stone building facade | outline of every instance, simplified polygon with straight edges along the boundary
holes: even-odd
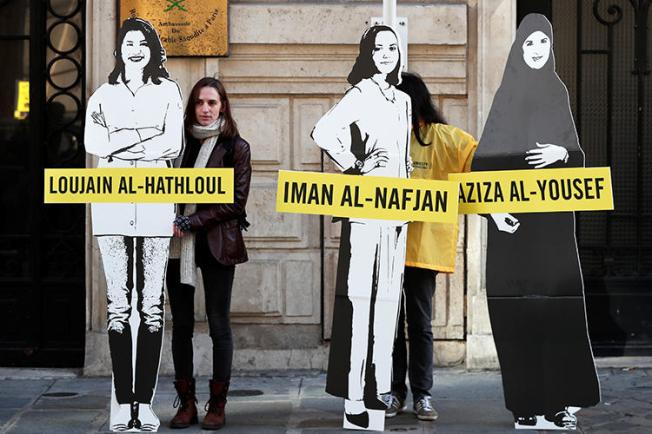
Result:
[[[237,267],[232,305],[236,351],[234,369],[323,369],[327,366],[328,340],[331,326],[339,227],[327,217],[275,213],[276,172],[282,169],[316,171],[331,169],[308,135],[314,123],[339,99],[347,87],[346,76],[356,57],[359,39],[370,18],[382,15],[382,1],[230,1],[230,56],[225,58],[171,58],[166,66],[186,97],[195,81],[206,75],[222,79],[232,99],[233,111],[242,135],[252,144],[253,178],[247,213],[253,226],[245,233],[251,261]],[[448,121],[478,137],[502,75],[503,66],[515,31],[516,0],[442,0],[398,2],[398,15],[408,19],[409,69],[421,74]],[[456,273],[438,276],[432,324],[437,365],[461,365],[472,369],[498,366],[487,312],[483,270],[484,224],[478,216],[461,217]],[[110,373],[106,329],[105,285],[99,252],[87,218],[87,316],[84,373],[90,375]],[[116,1],[91,0],[87,1],[87,84],[89,94],[104,82],[112,66],[115,35],[118,24]],[[210,371],[210,341],[202,307],[201,290],[196,293],[196,365],[200,374]],[[168,329],[163,351],[161,373],[172,372]],[[89,156],[87,166],[95,164]]]

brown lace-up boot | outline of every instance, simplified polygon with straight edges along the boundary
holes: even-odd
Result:
[[[195,389],[195,380],[194,379],[179,379],[174,382],[175,388],[177,392],[177,397],[174,403],[175,408],[179,407],[176,414],[170,422],[170,428],[185,428],[198,423]]]
[[[217,430],[221,428],[225,425],[225,413],[224,409],[227,401],[226,397],[228,392],[229,382],[222,382],[210,380],[209,386],[210,388],[210,398],[206,405],[207,413],[202,423],[202,429],[211,430]]]

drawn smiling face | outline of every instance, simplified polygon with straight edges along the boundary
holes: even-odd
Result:
[[[391,31],[381,31],[376,36],[375,46],[373,50],[373,60],[376,67],[379,72],[385,74],[389,74],[395,69],[399,59],[399,51],[397,38]]]
[[[551,47],[550,38],[544,33],[540,31],[535,31],[528,36],[522,46],[524,62],[532,69],[541,69],[547,62],[550,56]]]
[[[143,33],[137,30],[133,30],[126,33],[126,34],[122,42],[121,49],[122,59],[125,65],[143,68],[149,63],[151,56],[151,51]]]

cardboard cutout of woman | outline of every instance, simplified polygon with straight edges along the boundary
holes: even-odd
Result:
[[[404,222],[352,218],[343,222],[339,253],[334,314],[326,391],[333,395],[345,398],[344,428],[383,430],[386,406],[379,395],[390,392],[392,346],[396,327],[405,256],[405,248],[407,227]],[[319,120],[312,133],[313,139],[345,173],[372,176],[408,178],[408,166],[411,110],[409,97],[395,87],[400,81],[400,45],[395,32],[388,26],[373,26],[362,35],[359,55],[347,79],[352,86],[335,106]]]
[[[592,406],[600,402],[600,390],[588,334],[582,277],[575,234],[575,218],[572,212],[554,213],[492,214],[489,222],[486,272],[489,313],[502,374],[506,406],[515,415],[515,428],[534,429],[573,429],[577,426],[574,413],[580,407]],[[525,17],[520,25],[506,65],[502,83],[495,96],[472,166],[472,171],[584,167],[584,155],[579,143],[570,107],[567,89],[556,73],[552,44],[552,25],[543,15],[532,14]]]
[[[156,431],[160,423],[151,407],[158,374],[164,323],[164,301],[163,284],[174,217],[174,204],[110,203],[93,203],[92,208],[92,228],[100,249],[107,286],[108,332],[113,374],[113,386],[110,427],[114,431]],[[87,152],[99,157],[98,168],[167,168],[182,150],[183,112],[181,95],[177,84],[168,78],[168,73],[164,66],[165,54],[157,33],[150,23],[140,19],[132,18],[125,21],[118,32],[118,42],[115,54],[116,64],[106,83],[99,87],[88,101],[85,131],[85,144]],[[136,301],[137,315],[132,315],[132,300]]]

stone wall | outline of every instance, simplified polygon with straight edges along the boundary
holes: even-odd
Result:
[[[262,2],[232,1],[230,8],[230,57],[221,59],[173,58],[166,64],[173,78],[178,81],[185,97],[196,80],[205,75],[219,76],[227,87],[242,136],[252,144],[253,178],[248,213],[252,226],[246,235],[251,261],[237,268],[232,307],[236,346],[235,369],[325,368],[327,361],[327,340],[330,332],[339,226],[324,217],[324,258],[322,264],[320,218],[315,216],[275,213],[276,172],[281,169],[321,171],[321,154],[308,136],[313,124],[339,99],[347,87],[346,76],[357,55],[358,41],[370,18],[382,14],[381,2]],[[448,121],[477,135],[501,76],[504,58],[511,42],[515,12],[514,0],[456,1],[399,3],[398,14],[408,18],[409,68],[421,74]],[[482,266],[483,232],[479,217],[462,217],[456,273],[438,276],[433,325],[437,365],[465,364],[472,368],[495,367],[495,357],[486,308]],[[105,329],[106,317],[105,284],[98,250],[88,228],[87,336],[85,374],[108,374],[110,367]],[[90,92],[104,82],[113,65],[112,51],[117,24],[115,2],[88,0],[88,88]],[[204,322],[202,290],[198,290],[196,304],[198,327],[196,335],[197,369],[202,374],[210,371],[210,343]],[[172,372],[168,335],[163,349],[162,373]],[[325,170],[333,170],[326,161]]]

